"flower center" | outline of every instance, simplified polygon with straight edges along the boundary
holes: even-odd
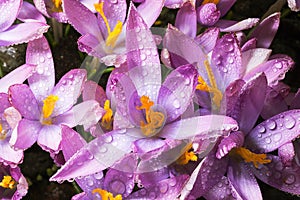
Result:
[[[181,165],[185,165],[190,161],[197,161],[198,159],[198,158],[192,150],[191,152],[192,146],[191,142],[190,144],[187,145],[185,149],[184,147],[184,153],[180,156],[176,162],[177,164]]]
[[[222,92],[218,89],[216,81],[210,65],[209,66],[209,62],[206,60],[205,59],[204,64],[209,80],[211,86],[209,86],[199,74],[198,79],[198,84],[196,87],[197,90],[208,92],[212,94],[213,96],[212,100],[213,104],[213,106],[217,107],[219,110],[221,102],[223,96]]]
[[[52,123],[52,121],[50,117],[52,114],[56,103],[59,99],[58,96],[54,95],[49,95],[48,97],[43,100],[42,114],[43,114],[42,124],[47,125],[51,125]]]
[[[101,121],[101,125],[108,130],[111,130],[112,129],[113,113],[112,109],[110,107],[110,101],[108,100],[106,100],[104,104],[104,109],[106,112],[102,118]]]
[[[114,197],[113,198],[113,194],[105,190],[99,189],[101,188],[97,188],[93,190],[92,189],[92,194],[98,193],[101,197],[102,200],[122,200],[122,196],[119,194]]]
[[[16,186],[16,182],[14,181],[12,177],[7,175],[6,177],[5,175],[0,183],[0,186],[4,188],[7,188],[12,189]]]
[[[107,29],[108,33],[108,37],[106,39],[106,46],[108,46],[114,48],[115,46],[115,44],[122,30],[123,25],[121,21],[118,20],[117,23],[114,28],[112,32],[109,24],[108,21],[108,20],[104,13],[103,8],[103,6],[104,2],[101,2],[99,3],[94,4],[94,6],[96,10],[100,15],[103,19]]]
[[[154,102],[149,99],[150,98],[146,96],[142,96],[140,99],[140,101],[142,105],[135,108],[138,110],[144,110],[145,112],[146,123],[143,121],[140,122],[141,129],[144,135],[147,136],[152,136],[163,126],[165,119],[165,117],[163,113],[161,112],[154,111],[150,108],[154,105]]]
[[[54,5],[53,12],[63,12],[62,7],[62,0],[52,0],[52,1]]]
[[[238,154],[239,155],[243,158],[245,162],[252,162],[255,167],[258,168],[258,164],[266,164],[271,162],[271,160],[270,159],[266,159],[267,155],[265,154],[256,154],[245,148],[241,147],[233,149],[234,153]]]
[[[217,5],[219,2],[219,0],[203,0],[202,5],[209,3],[213,3]]]
[[[0,122],[0,140],[4,140],[6,138],[7,132],[8,131],[4,130],[2,125]]]

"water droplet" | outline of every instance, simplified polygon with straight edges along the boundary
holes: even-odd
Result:
[[[284,124],[286,128],[291,129],[295,126],[296,122],[294,118],[291,116],[286,116],[284,120]]]
[[[189,85],[191,81],[190,82],[190,78],[186,78],[184,82],[186,84],[184,85]]]
[[[164,194],[165,193],[168,191],[168,184],[164,183],[162,183],[159,188],[160,188],[160,192]]]
[[[265,137],[265,142],[268,144],[272,143],[271,142],[271,138],[267,137],[266,139]]]
[[[148,196],[149,199],[156,199],[156,193],[154,192],[150,192]]]
[[[225,73],[229,72],[227,71],[229,70],[225,67],[222,67],[222,71]]]
[[[95,173],[94,176],[95,179],[99,180],[103,178],[103,173],[101,172],[97,172],[99,173]]]
[[[281,133],[278,133],[274,135],[273,138],[274,142],[278,142],[281,138],[282,137]]]
[[[107,143],[111,143],[113,139],[111,135],[107,135],[107,136],[108,137],[104,138],[104,142]]]
[[[113,190],[114,192],[115,193],[122,194],[126,191],[126,187],[124,183],[120,180],[113,180],[115,181],[111,182],[109,186],[110,186],[112,192]]]
[[[296,180],[294,175],[293,174],[289,174],[291,175],[287,175],[284,179],[284,182],[289,185],[293,184],[295,181]]]
[[[281,62],[277,62],[279,63],[276,63],[272,66],[278,69],[281,69],[283,67]]]
[[[106,148],[108,147],[102,146],[101,147],[100,146],[98,150],[100,153],[104,153],[107,152],[108,149]]]
[[[174,99],[173,106],[178,109],[179,107],[180,109],[180,104],[179,100],[176,99],[175,101]]]
[[[265,127],[261,125],[258,125],[257,128],[258,132],[261,133],[265,133],[266,131]]]
[[[42,67],[38,67],[37,70],[38,75],[39,74],[43,74],[44,71]]]
[[[141,60],[145,60],[147,56],[145,55],[147,54],[141,54],[140,56]]]
[[[267,171],[266,174],[266,176],[270,177],[272,175],[271,171]]]
[[[276,127],[276,122],[275,121],[270,119],[270,120],[267,121],[267,126],[270,130],[274,130]]]
[[[223,47],[225,52],[229,52],[233,51],[234,48],[233,45],[228,43],[229,44],[225,44],[224,47]]]
[[[175,178],[171,179],[170,178],[169,185],[173,187],[174,186],[175,186],[177,182]]]
[[[90,187],[94,185],[94,183],[92,179],[90,179],[87,181],[87,185],[90,186]]]

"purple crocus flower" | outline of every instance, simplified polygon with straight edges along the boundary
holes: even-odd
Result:
[[[26,149],[36,142],[45,150],[55,153],[59,152],[59,147],[61,140],[61,135],[60,124],[66,124],[73,127],[79,124],[87,124],[92,122],[91,118],[95,117],[97,122],[103,113],[97,111],[100,105],[95,101],[87,101],[73,107],[81,93],[82,86],[86,78],[86,71],[81,69],[75,69],[70,71],[62,77],[56,86],[54,86],[54,66],[51,52],[46,39],[43,37],[28,43],[26,61],[28,63],[37,64],[36,71],[28,80],[29,86],[24,84],[18,84],[14,85],[9,88],[9,97],[12,104],[21,114],[23,118],[19,123],[12,135],[10,143],[16,148],[21,149]]]
[[[131,124],[132,128],[116,129],[99,136],[86,145],[69,159],[66,163],[50,180],[60,181],[87,175],[109,168],[116,174],[132,172],[133,167],[127,168],[125,164],[120,164],[133,154],[137,154],[141,160],[136,165],[134,172],[138,174],[142,173],[151,172],[164,168],[179,158],[184,150],[189,149],[186,141],[190,140],[195,136],[205,140],[210,138],[214,139],[233,130],[237,129],[236,122],[229,117],[216,115],[199,117],[192,117],[184,119],[179,118],[187,109],[192,99],[196,81],[197,73],[194,67],[190,65],[180,67],[169,74],[163,84],[161,82],[161,75],[160,66],[157,49],[151,33],[146,24],[133,6],[131,6],[129,16],[126,35],[129,42],[127,44],[127,67],[128,71],[114,70],[107,89],[111,91],[117,102],[116,112]],[[124,190],[120,190],[119,194],[127,196],[133,188],[125,188]],[[185,179],[186,176],[178,177],[166,181],[170,181],[170,185],[174,185],[176,179]],[[114,120],[114,125],[121,126],[123,121]],[[163,195],[158,191],[155,196]],[[153,190],[149,190],[149,195],[153,193],[154,187]],[[178,185],[177,193],[181,187]],[[143,36],[144,40],[138,39]],[[87,157],[92,158],[87,161]],[[162,180],[162,186],[165,180]]]
[[[28,188],[28,184],[25,178],[22,174],[19,167],[17,167],[11,168],[10,166],[6,166],[2,164],[0,164],[0,181],[1,179],[0,186],[0,198],[3,199],[7,199],[18,200],[23,198],[27,193]]]
[[[49,27],[46,22],[42,15],[36,10],[34,6],[27,2],[23,2],[23,0],[19,0],[8,2],[3,0],[0,4],[0,46],[6,46],[28,42],[37,38],[42,37],[43,33],[47,31]],[[24,23],[13,24],[17,18]]]

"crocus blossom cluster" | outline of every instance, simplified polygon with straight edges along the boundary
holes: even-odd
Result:
[[[275,12],[261,20],[257,18],[250,18],[239,21],[225,19],[226,15],[236,1],[222,0],[136,0],[132,1],[118,0],[34,0],[32,4],[22,0],[0,1],[0,47],[26,43],[26,62],[0,79],[0,199],[20,199],[27,194],[28,184],[18,165],[24,161],[24,151],[36,144],[49,154],[60,168],[49,180],[61,183],[66,180],[75,181],[82,191],[71,199],[101,199],[105,200],[140,199],[196,199],[202,197],[206,199],[264,199],[257,179],[279,190],[300,196],[300,144],[298,140],[300,115],[300,92],[293,93],[284,82],[285,74],[296,64],[289,55],[273,54],[270,47],[280,23],[280,12]],[[79,50],[111,70],[104,89],[94,80],[88,80],[90,71],[78,66],[64,74],[59,80],[55,80],[55,70],[61,66],[53,59],[50,45],[44,33],[48,31],[50,17],[58,23],[70,24],[80,35],[77,41]],[[178,8],[173,24],[151,31],[162,10]],[[299,11],[299,1],[287,1],[292,11]],[[246,35],[246,29],[253,28],[250,32]]]

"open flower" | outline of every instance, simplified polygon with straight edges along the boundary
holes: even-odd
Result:
[[[199,117],[192,117],[184,119],[180,119],[181,115],[185,112],[190,104],[196,84],[197,73],[194,67],[190,65],[180,67],[169,74],[164,83],[161,83],[161,75],[160,66],[157,49],[151,33],[141,17],[132,5],[131,5],[127,27],[127,38],[129,42],[127,44],[127,65],[128,71],[114,70],[110,78],[111,82],[107,89],[111,91],[116,99],[117,103],[116,112],[131,124],[132,128],[116,129],[99,136],[86,145],[70,158],[66,163],[55,175],[51,177],[51,180],[60,181],[87,175],[106,169],[127,172],[134,169],[132,167],[128,168],[117,164],[133,153],[137,154],[141,160],[136,164],[134,172],[138,174],[148,172],[152,172],[163,168],[176,161],[184,152],[189,150],[190,144],[187,145],[187,141],[191,140],[195,137],[199,137],[203,140],[210,139],[214,139],[233,130],[237,129],[236,122],[229,117],[216,115]],[[127,197],[129,188],[118,193]],[[114,119],[114,124],[122,123]],[[138,39],[144,35],[144,40]],[[173,179],[169,182],[177,183]],[[92,158],[87,161],[87,157]],[[118,113],[120,109],[122,112]]]
[[[17,1],[5,2],[1,2],[0,7],[0,46],[6,46],[28,42],[37,38],[42,37],[43,33],[47,31],[49,27],[46,22],[42,15],[36,10],[34,6],[27,2],[23,2],[23,0],[15,0]],[[17,18],[24,23],[13,24]]]
[[[70,71],[62,77],[58,83],[54,88],[54,68],[51,51],[45,38],[43,37],[33,41],[28,44],[26,62],[36,64],[37,66],[36,71],[28,80],[29,86],[24,84],[18,84],[14,85],[9,88],[9,97],[12,104],[21,114],[23,118],[19,123],[17,129],[13,132],[10,143],[16,148],[21,149],[26,149],[36,142],[44,149],[56,153],[59,151],[59,145],[61,141],[61,131],[59,125],[63,123],[73,127],[79,124],[91,123],[89,119],[93,116],[97,117],[101,117],[102,113],[98,113],[99,104],[94,101],[87,101],[73,107],[82,91],[82,86],[86,78],[86,71],[81,69],[75,69]]]
[[[0,198],[3,199],[11,199],[18,200],[23,198],[27,193],[28,188],[28,184],[25,178],[22,174],[19,167],[17,167],[11,168],[11,167],[0,164]]]

